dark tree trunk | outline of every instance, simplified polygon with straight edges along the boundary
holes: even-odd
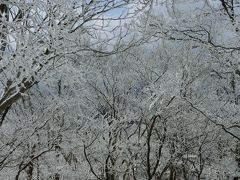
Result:
[[[6,48],[7,42],[6,44],[7,34],[7,27],[5,23],[4,22],[4,21],[8,21],[9,19],[9,10],[7,5],[5,4],[0,4],[0,60],[1,60],[3,55]]]

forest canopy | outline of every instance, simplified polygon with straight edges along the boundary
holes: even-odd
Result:
[[[188,180],[213,179],[226,180],[240,178],[240,23],[240,0],[0,0],[0,179],[14,180]]]

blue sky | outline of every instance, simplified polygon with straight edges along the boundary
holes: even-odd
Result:
[[[126,11],[126,9],[124,8],[118,8],[111,10],[106,13],[105,15],[110,17],[114,17],[112,18],[117,17]]]

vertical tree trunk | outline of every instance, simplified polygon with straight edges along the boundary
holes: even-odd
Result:
[[[7,5],[5,4],[0,4],[0,60],[2,60],[3,55],[6,48],[7,42],[6,43],[7,37],[7,27],[5,23],[4,22],[9,20],[9,10]]]
[[[114,180],[114,174],[112,169],[114,165],[114,163],[112,159],[111,155],[109,155],[106,160],[105,166],[106,180]]]
[[[33,164],[31,161],[26,169],[27,176],[27,180],[32,180],[33,178],[33,171],[34,167],[33,169]]]
[[[60,180],[60,175],[59,174],[55,174],[54,179],[55,180]]]
[[[31,161],[27,167],[26,170],[27,176],[27,180],[32,180],[33,179],[33,175],[34,165],[32,161]],[[31,154],[30,158],[33,159],[34,157],[35,152],[36,154],[36,144],[34,144],[31,150]]]

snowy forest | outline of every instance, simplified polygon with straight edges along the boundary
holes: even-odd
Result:
[[[0,180],[240,180],[240,0],[0,0]]]

